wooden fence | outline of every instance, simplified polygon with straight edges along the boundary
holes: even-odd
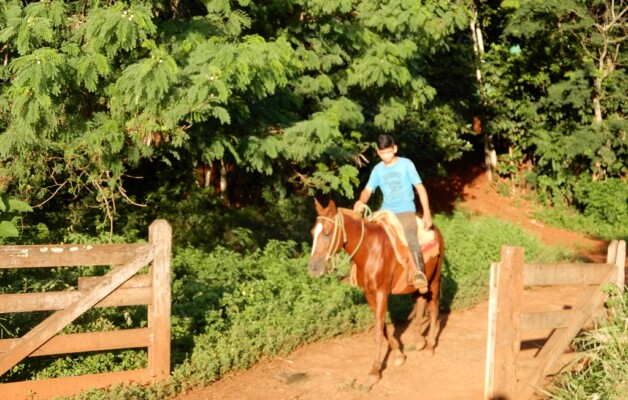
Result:
[[[138,348],[147,348],[148,364],[144,369],[0,384],[0,400],[37,399],[75,395],[88,388],[101,388],[120,383],[149,383],[167,378],[170,372],[171,256],[171,228],[165,220],[156,220],[149,226],[149,244],[64,245],[0,246],[0,270],[14,268],[67,267],[106,265],[116,266],[103,276],[78,278],[78,290],[36,293],[0,294],[0,313],[12,313],[57,310],[29,332],[18,338],[0,340],[0,377],[27,357]],[[148,322],[146,328],[72,334],[58,334],[61,330],[92,307],[114,307],[147,305]],[[137,274],[141,269],[149,264],[148,274]]]
[[[608,295],[601,289],[608,284],[614,284],[623,292],[625,280],[626,242],[614,240],[609,245],[606,264],[583,263],[575,264],[524,264],[524,253],[521,247],[502,247],[500,263],[491,264],[491,273],[485,391],[485,398],[496,400],[526,400],[532,398],[537,390],[542,387],[547,376],[559,370],[578,354],[567,350],[576,335],[584,328],[590,327],[593,320],[607,314],[604,305]],[[573,295],[573,303],[569,305],[559,304],[560,308],[552,307],[551,300],[552,291],[567,291]],[[543,296],[533,301],[532,295]],[[530,303],[535,304],[535,309],[530,309]]]

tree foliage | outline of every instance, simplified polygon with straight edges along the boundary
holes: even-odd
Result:
[[[142,177],[146,180],[190,180],[192,168],[199,166],[222,167],[224,181],[246,201],[255,201],[255,195],[267,184],[276,188],[278,196],[290,192],[337,191],[351,198],[369,141],[380,132],[399,132],[409,152],[431,143],[422,153],[445,160],[459,157],[468,144],[462,136],[463,117],[452,107],[437,106],[444,118],[422,123],[438,104],[437,93],[426,71],[433,68],[435,52],[447,49],[447,38],[464,28],[467,19],[464,5],[443,0],[367,2],[358,1],[282,0],[261,3],[249,1],[159,2],[136,1],[90,2],[45,0],[31,3],[12,0],[0,2],[0,47],[5,61],[0,78],[0,168],[13,193],[38,207],[72,201],[103,210],[102,225],[111,227],[122,201],[136,205],[145,201],[146,195],[131,177]]]
[[[519,175],[522,170],[526,171],[528,180],[542,192],[570,202],[573,198],[573,190],[581,176],[596,181],[610,178],[624,178],[627,172],[626,103],[627,76],[625,72],[628,5],[625,1],[577,0],[569,1],[548,1],[526,0],[502,2],[500,8],[507,21],[501,34],[491,45],[485,68],[487,75],[487,95],[489,99],[489,129],[501,143],[502,158],[501,171],[506,175]]]
[[[26,203],[22,201],[10,198],[5,194],[0,194],[0,243],[3,243],[3,238],[19,236],[18,224],[19,222],[20,213],[31,212],[32,208]]]
[[[371,148],[377,134],[388,131],[396,136],[402,153],[416,160],[425,178],[442,171],[444,163],[458,158],[473,145],[471,121],[480,115],[501,153],[500,172],[529,182],[542,192],[573,200],[574,187],[582,174],[594,180],[625,179],[628,151],[626,143],[625,47],[627,8],[625,1],[579,0],[561,1],[513,0],[498,2],[427,0],[359,1],[355,0],[191,1],[32,1],[1,0],[0,5],[0,179],[12,197],[22,199],[45,214],[72,212],[71,221],[84,220],[113,234],[113,223],[127,205],[145,205],[158,213],[155,192],[169,182],[180,182],[180,190],[172,191],[167,201],[178,201],[198,187],[212,187],[230,205],[259,204],[297,194],[332,193],[352,199],[373,155]],[[476,82],[472,43],[468,30],[472,10],[477,10],[489,48],[479,66],[484,80]]]

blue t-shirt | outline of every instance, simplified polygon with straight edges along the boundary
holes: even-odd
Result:
[[[407,158],[402,157],[398,157],[396,163],[391,166],[386,166],[381,160],[373,169],[365,187],[374,192],[378,187],[382,190],[383,198],[382,210],[389,210],[395,213],[410,212],[416,212],[416,208],[414,200],[414,186],[422,182],[420,177],[413,162]]]

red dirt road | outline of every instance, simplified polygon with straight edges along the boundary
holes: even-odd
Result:
[[[208,386],[179,396],[177,400],[324,400],[378,400],[389,399],[402,400],[419,399],[434,400],[483,399],[488,306],[485,302],[470,309],[441,315],[441,329],[435,354],[411,350],[416,333],[412,326],[403,332],[401,340],[406,348],[407,361],[402,367],[385,366],[381,381],[370,389],[364,384],[374,357],[374,345],[372,332],[305,345],[286,357],[275,357],[260,363],[245,371],[240,371]],[[592,261],[605,262],[607,243],[589,238],[583,235],[546,226],[530,218],[531,206],[521,199],[513,200],[500,197],[479,168],[464,168],[464,174],[427,184],[432,204],[439,204],[438,212],[454,205],[459,198],[458,205],[479,214],[494,215],[517,224],[538,235],[544,243],[561,245],[580,254]],[[544,303],[555,302],[558,309],[565,307],[569,293],[554,290],[540,297]]]
[[[367,333],[320,342],[302,347],[285,358],[276,357],[261,363],[246,371],[239,372],[207,387],[177,398],[181,400],[219,400],[236,399],[259,400],[277,399],[310,400],[415,399],[419,398],[435,400],[468,399],[482,399],[484,383],[484,365],[487,325],[487,305],[481,305],[469,310],[442,315],[441,324],[443,328],[434,356],[418,351],[407,351],[406,364],[400,367],[386,366],[383,372],[381,381],[369,390],[365,383],[374,355],[373,337],[371,333]],[[407,345],[412,342],[412,333],[405,331],[400,340]]]

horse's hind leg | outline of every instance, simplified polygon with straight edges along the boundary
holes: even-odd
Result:
[[[423,335],[424,330],[425,326],[425,312],[427,303],[427,299],[423,295],[419,295],[416,300],[414,309],[411,315],[411,319],[413,314],[413,316],[417,331],[416,342],[415,341],[416,350],[422,350],[426,345],[426,341]]]
[[[428,309],[430,324],[429,330],[427,336],[427,343],[426,350],[431,351],[432,355],[434,353],[434,349],[436,345],[436,339],[440,329],[439,306],[439,299],[441,287],[441,273],[443,260],[442,253],[436,266],[436,272],[430,284],[430,296]],[[442,240],[440,245],[442,246]]]
[[[400,343],[394,334],[395,330],[394,325],[386,325],[386,335],[388,340],[389,346],[391,349],[392,364],[397,367],[402,365],[405,363],[406,357],[401,350]]]

